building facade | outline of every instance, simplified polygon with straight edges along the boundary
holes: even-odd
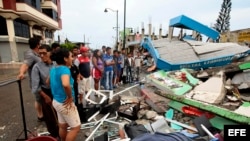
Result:
[[[233,42],[237,43],[241,45],[248,45],[249,47],[250,43],[250,28],[245,28],[247,29],[243,29],[232,31],[225,33],[221,34],[220,38],[220,42]]]
[[[42,44],[52,44],[54,37],[54,32],[62,28],[61,13],[61,7],[60,0],[0,0],[0,62],[4,63],[13,61],[16,62],[22,61],[24,57],[24,52],[29,49],[28,42],[29,37],[36,37],[41,38]]]

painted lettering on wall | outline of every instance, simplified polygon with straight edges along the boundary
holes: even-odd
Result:
[[[191,68],[200,67],[204,66],[211,65],[211,66],[216,63],[221,62],[231,61],[232,57],[222,57],[224,58],[219,58],[206,61],[202,62],[195,63],[187,64],[180,65],[180,68]]]

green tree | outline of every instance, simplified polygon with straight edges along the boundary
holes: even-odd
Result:
[[[71,50],[77,45],[75,44],[70,42],[66,42],[66,43],[60,45],[62,49],[63,48],[66,48],[70,50]]]
[[[232,3],[231,0],[223,0],[223,1],[220,12],[219,11],[219,16],[216,21],[216,24],[214,25],[214,29],[218,31],[219,33],[223,33],[229,31],[230,29],[230,17],[231,7]]]

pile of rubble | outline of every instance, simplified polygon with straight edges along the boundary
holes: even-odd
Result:
[[[84,112],[79,112],[81,116],[81,120],[85,122],[82,125],[82,129],[86,131],[85,133],[86,137],[86,141],[91,140],[98,140],[102,141],[107,140],[124,140],[128,141],[157,140],[162,139],[166,140],[171,139],[174,141],[181,141],[185,140],[189,141],[194,140],[214,140],[218,139],[214,136],[210,137],[205,133],[203,129],[199,129],[196,127],[199,123],[197,116],[190,114],[186,114],[180,111],[174,110],[168,105],[169,99],[163,97],[158,95],[153,92],[154,89],[160,91],[157,88],[147,83],[145,84],[141,83],[133,86],[131,88],[137,87],[138,92],[132,92],[124,94],[125,91],[130,91],[130,87],[118,93],[103,92],[99,91],[102,95],[102,96],[106,95],[107,99],[102,102],[98,103],[102,98],[100,93],[99,100],[95,101],[92,101],[92,104],[88,104],[88,107],[83,108]],[[204,124],[204,128],[212,128],[211,124]],[[209,122],[206,117],[201,117],[205,122]],[[200,132],[204,134],[201,136],[199,135],[199,131]],[[216,133],[220,133],[220,130],[216,130]],[[91,109],[92,111],[90,115],[88,113]]]
[[[84,130],[86,141],[94,140],[99,141],[109,140],[114,141],[122,140],[127,141],[149,141],[158,140],[187,141],[223,141],[223,133],[224,125],[245,124],[249,124],[250,120],[250,106],[249,102],[250,74],[248,70],[250,67],[250,63],[240,65],[221,68],[214,68],[205,70],[197,71],[185,69],[167,72],[160,70],[146,76],[146,80],[139,83],[129,84],[123,89],[115,94],[111,91],[98,90],[90,90],[86,97],[87,105],[78,107],[79,112],[82,123],[81,129]],[[94,99],[90,96],[97,95]]]

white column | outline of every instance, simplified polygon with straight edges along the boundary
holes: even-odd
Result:
[[[45,33],[46,27],[42,26],[42,40],[45,41],[46,40]]]
[[[52,44],[54,41],[54,35],[56,30],[51,30],[52,34]]]
[[[16,61],[15,62],[19,61],[18,56],[17,48],[15,38],[15,32],[13,19],[9,18],[10,19],[6,19],[7,29],[9,38],[8,38],[10,45],[11,55],[12,61]]]
[[[28,21],[30,33],[30,36],[32,39],[33,35],[33,27],[36,23],[32,21]]]

